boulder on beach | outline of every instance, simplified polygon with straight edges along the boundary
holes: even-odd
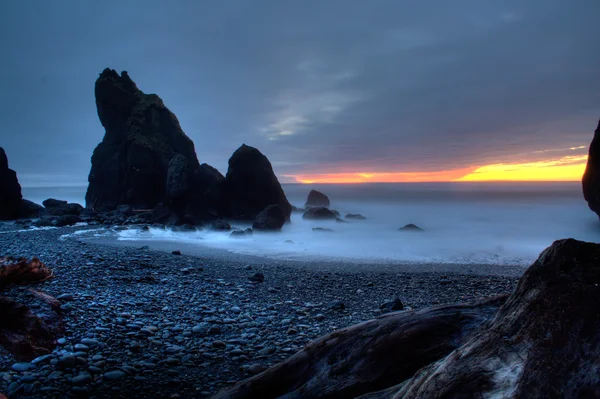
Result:
[[[560,397],[571,398],[598,397],[600,378],[597,370],[600,353],[600,300],[600,245],[568,239],[555,241],[523,274],[513,294],[465,304],[438,306],[421,310],[390,313],[373,320],[333,332],[314,341],[292,357],[258,375],[241,382],[217,394],[216,398],[294,397],[319,399],[341,397],[414,399],[421,398],[458,398],[501,397],[538,399]]]
[[[280,231],[286,221],[286,213],[280,205],[268,205],[263,211],[258,214],[253,223],[252,227],[254,230],[267,231]]]
[[[306,210],[302,217],[303,219],[308,220],[336,220],[337,218],[336,214],[332,211],[327,208],[323,207],[311,207]]]
[[[8,158],[4,149],[0,146],[0,220],[11,220],[21,218],[39,217],[44,208],[29,201],[23,200],[20,184],[15,171],[9,168]]]
[[[600,217],[600,120],[594,133],[594,137],[590,145],[586,168],[582,180],[582,186],[584,197],[587,202],[590,209]]]
[[[313,207],[330,207],[330,201],[328,197],[324,194],[316,190],[311,190],[308,195],[306,203],[304,208]]]
[[[414,224],[411,223],[399,228],[399,231],[410,232],[424,232],[424,230],[418,226]]]
[[[234,152],[229,161],[229,165],[225,180],[225,192],[229,207],[230,217],[237,220],[243,220],[254,221],[258,215],[269,205],[279,205],[284,213],[286,222],[290,217],[292,207],[288,201],[267,157],[257,149],[244,144]]]

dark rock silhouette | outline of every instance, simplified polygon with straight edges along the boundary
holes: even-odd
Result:
[[[332,211],[327,208],[323,207],[311,207],[306,210],[302,217],[303,219],[308,220],[336,220],[337,218],[336,214]]]
[[[280,231],[286,221],[286,214],[280,205],[269,205],[261,212],[257,216],[253,223],[252,227],[254,230],[267,231]]]
[[[50,198],[42,202],[46,210],[46,215],[57,216],[76,215],[80,215],[84,208],[80,205],[76,203],[69,203],[66,201],[58,200]]]
[[[173,225],[196,224],[221,218],[229,218],[251,221],[269,205],[279,205],[285,211],[287,221],[291,212],[291,206],[288,202],[267,158],[256,149],[243,145],[231,156],[227,178],[208,164],[199,164],[193,143],[182,130],[176,117],[156,94],[146,94],[139,90],[126,71],[119,75],[115,70],[105,69],[96,81],[95,91],[98,116],[105,130],[104,138],[94,151],[86,196],[86,207],[92,211],[102,213],[103,223],[124,223],[123,218],[134,218],[146,223],[155,222]],[[124,205],[128,206],[131,212],[111,214]],[[136,215],[143,212],[143,219]]]
[[[298,398],[360,398],[437,399],[491,397],[522,398],[595,398],[600,393],[600,375],[596,372],[600,353],[600,245],[567,239],[557,241],[544,251],[522,276],[515,291],[509,296],[461,305],[445,305],[417,311],[395,312],[355,326],[336,331],[311,343],[295,355],[270,369],[217,394],[216,398],[273,398],[282,396]]]
[[[308,195],[306,203],[304,208],[311,207],[330,207],[330,201],[328,197],[324,194],[320,192],[315,190],[311,190]]]
[[[107,68],[100,75],[95,84],[95,93],[98,116],[106,132],[102,141],[95,149],[92,158],[92,166],[89,177],[89,185],[86,197],[86,206],[99,211],[114,210],[118,205],[127,204],[139,209],[151,209],[166,198],[168,169],[172,159],[177,155],[185,158],[185,168],[192,174],[199,166],[193,142],[183,132],[175,115],[168,109],[158,95],[142,93],[125,71],[120,75],[115,71]]]
[[[230,237],[236,238],[252,236],[253,235],[253,231],[251,228],[247,228],[243,230],[235,230],[231,232]]]
[[[4,149],[0,146],[0,220],[11,220],[21,218],[39,217],[43,212],[43,207],[23,199],[20,185],[15,171],[9,168],[8,158]]]
[[[424,230],[416,225],[411,223],[412,224],[408,224],[400,228],[399,227],[399,231],[412,232],[423,232]]]
[[[366,220],[366,217],[360,214],[346,214],[345,219],[360,220]]]
[[[587,202],[590,209],[600,217],[600,120],[595,131],[593,140],[590,145],[586,168],[582,180],[582,185],[584,197]]]
[[[9,168],[7,156],[3,148],[0,147],[0,219],[15,219],[19,217],[22,198],[21,187],[18,181],[16,172]]]
[[[233,219],[253,221],[257,216],[261,212],[269,205],[279,205],[285,214],[285,219],[289,220],[292,208],[285,195],[268,159],[257,149],[244,144],[236,150],[229,160],[229,165],[225,181],[225,191],[229,207],[230,215]]]

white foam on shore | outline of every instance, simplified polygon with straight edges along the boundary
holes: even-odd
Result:
[[[229,232],[208,231],[184,232],[152,228],[146,232],[132,229],[115,232],[119,240],[178,242],[225,250],[235,253],[293,260],[338,260],[364,262],[438,263],[455,264],[519,265],[527,266],[536,259],[540,252],[558,239],[571,238],[600,243],[600,223],[582,199],[580,185],[567,183],[529,184],[486,184],[347,185],[316,187],[330,196],[331,208],[339,211],[342,217],[348,213],[361,213],[367,220],[348,220],[348,224],[331,221],[305,221],[300,213],[294,213],[290,224],[286,224],[280,233],[256,233],[250,237],[232,238]],[[287,198],[295,205],[302,205],[310,188],[303,185],[285,186]],[[423,227],[424,233],[399,232],[398,228],[410,223]],[[314,227],[329,228],[334,232],[315,232]],[[230,222],[234,227],[245,228],[250,224]]]

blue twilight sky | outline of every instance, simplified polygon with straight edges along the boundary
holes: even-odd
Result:
[[[225,173],[229,156],[243,142],[257,147],[268,156],[283,181],[295,180],[283,175],[347,172],[403,172],[457,169],[501,162],[519,162],[586,153],[586,148],[568,149],[589,144],[600,113],[600,0],[510,0],[364,1],[354,0],[142,1],[8,0],[0,2],[0,42],[3,55],[0,65],[0,141],[24,185],[85,184],[92,152],[104,134],[96,113],[93,90],[95,80],[104,67],[127,71],[142,91],[157,93],[178,117],[185,132],[195,141],[199,161],[209,163]]]

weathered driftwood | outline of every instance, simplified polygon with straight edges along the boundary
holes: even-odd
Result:
[[[461,345],[466,336],[494,314],[507,297],[503,296],[479,303],[440,306],[418,311],[395,312],[361,324],[340,330],[312,342],[301,351],[284,362],[217,395],[216,398],[276,398],[284,395],[288,398],[350,398],[389,387],[406,380],[414,375],[417,370],[443,357]]]
[[[10,352],[19,360],[30,360],[40,355],[49,353],[56,345],[56,336],[62,334],[63,327],[60,315],[60,303],[54,298],[39,291],[29,290],[30,294],[27,298],[27,306],[6,297],[0,296],[0,345]],[[30,261],[23,259],[0,258],[0,289],[4,289],[12,285],[42,282],[52,277],[52,272],[41,262],[35,258]]]
[[[48,268],[38,259],[34,257],[30,260],[23,258],[18,259],[10,258],[0,257],[0,290],[11,285],[27,284],[45,281],[53,276],[52,271]]]
[[[53,297],[32,290],[33,295],[27,306],[23,305],[5,297],[0,297],[0,345],[10,352],[19,360],[30,360],[38,356],[49,353],[56,345],[56,337],[62,333],[63,327],[60,315],[60,305]]]
[[[600,245],[568,239],[557,241],[542,253],[538,259],[523,275],[515,291],[498,310],[501,299],[477,304],[439,307],[416,312],[397,313],[336,332],[317,340],[286,361],[219,394],[217,398],[354,398],[368,399],[383,398],[405,399],[478,398],[599,398],[600,391]]]

